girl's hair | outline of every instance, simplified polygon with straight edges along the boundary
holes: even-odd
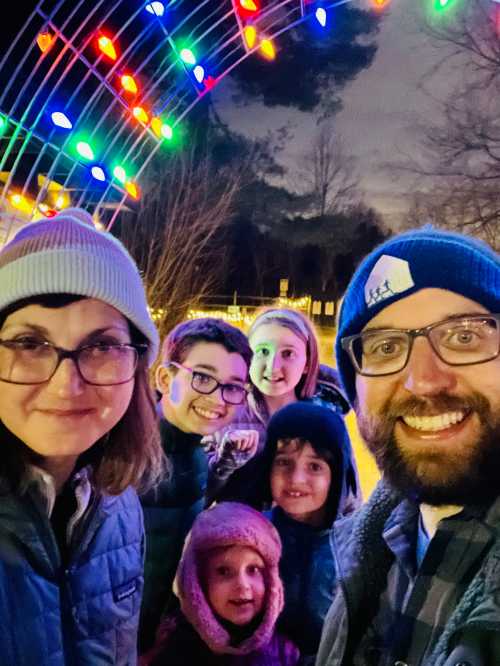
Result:
[[[167,463],[162,450],[160,439],[154,398],[150,387],[147,355],[140,355],[135,375],[135,383],[130,403],[123,417],[105,436],[79,457],[93,463],[93,482],[95,489],[112,495],[119,494],[130,485],[141,491],[145,491],[154,485],[167,471]],[[0,479],[9,486],[9,490],[18,491],[21,486],[26,466],[31,463],[36,463],[37,455],[32,451],[0,421],[0,440],[2,444],[2,455],[0,459]],[[0,328],[8,316],[20,308],[35,304],[50,308],[63,307],[88,297],[69,294],[51,294],[28,298],[11,305],[0,313]],[[133,343],[143,344],[148,342],[144,335],[129,321],[130,332]]]
[[[313,326],[309,319],[304,315],[297,311],[289,309],[267,309],[258,314],[256,318],[253,322],[248,332],[248,339],[251,340],[251,336],[259,326],[275,323],[290,330],[306,344],[307,370],[295,388],[296,394],[298,398],[309,398],[313,396],[316,390],[319,368],[319,359],[317,339]]]

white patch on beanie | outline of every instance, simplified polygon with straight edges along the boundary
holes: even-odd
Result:
[[[387,255],[382,255],[375,264],[368,278],[364,289],[365,301],[368,308],[398,293],[403,293],[415,285],[411,273],[408,261],[395,257]]]

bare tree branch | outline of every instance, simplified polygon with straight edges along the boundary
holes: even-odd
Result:
[[[482,236],[496,248],[500,246],[500,116],[498,112],[498,101],[500,90],[500,43],[499,26],[500,8],[487,0],[468,0],[457,6],[456,11],[427,21],[424,30],[435,46],[441,47],[446,54],[446,63],[455,57],[461,64],[461,83],[447,98],[440,102],[441,120],[430,125],[427,119],[417,129],[422,137],[422,152],[418,157],[410,157],[392,168],[413,172],[419,178],[420,192],[416,194],[408,218],[408,224],[415,224],[425,218],[437,224]]]
[[[341,137],[336,134],[331,121],[326,121],[320,125],[309,150],[302,156],[301,163],[298,169],[298,190],[311,196],[311,214],[319,217],[339,213],[352,205],[356,195],[356,181],[354,171],[354,158],[346,154]]]
[[[225,252],[215,235],[232,219],[235,198],[241,183],[240,170],[233,168],[216,168],[208,155],[198,159],[194,148],[157,163],[150,169],[146,179],[149,184],[144,190],[141,209],[136,219],[129,219],[123,224],[122,239],[141,268],[146,286],[148,301],[151,308],[163,310],[163,315],[158,322],[160,333],[164,333],[185,317],[188,309],[212,290],[225,268]]]

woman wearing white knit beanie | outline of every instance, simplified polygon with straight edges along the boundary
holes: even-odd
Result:
[[[69,209],[50,220],[27,224],[0,253],[0,666],[77,666],[81,664],[125,666],[136,664],[136,637],[143,580],[144,543],[142,514],[135,490],[149,487],[164,469],[147,372],[158,351],[158,335],[148,312],[143,286],[137,267],[121,243],[109,234],[96,230],[88,213],[79,209]]]

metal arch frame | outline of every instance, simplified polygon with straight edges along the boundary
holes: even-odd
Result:
[[[116,123],[102,138],[106,147],[97,163],[104,163],[120,141],[121,160],[136,162],[143,152],[148,149],[133,179],[139,179],[162,144],[149,127],[130,123],[131,106],[111,81],[134,54],[148,34],[159,28],[163,35],[147,58],[141,57],[141,64],[133,69],[139,76],[166,44],[170,49],[153,70],[145,97],[153,98],[156,91],[162,94],[161,85],[172,74],[177,63],[173,61],[163,69],[176,51],[175,36],[212,0],[203,0],[168,32],[160,16],[153,16],[108,68],[104,76],[98,68],[104,57],[100,54],[92,64],[84,54],[111,16],[126,4],[130,7],[130,0],[115,0],[111,4],[103,0],[95,0],[92,9],[69,35],[64,32],[88,0],[77,0],[59,29],[54,19],[68,0],[60,0],[48,15],[42,10],[46,0],[40,0],[0,62],[1,73],[33,22],[39,22],[50,29],[62,46],[45,73],[36,93],[24,109],[19,122],[13,118],[19,102],[43,66],[51,51],[39,55],[9,111],[1,108],[8,95],[14,92],[18,76],[31,55],[38,53],[35,39],[18,63],[10,80],[0,95],[0,108],[14,128],[4,154],[0,159],[0,172],[4,169],[8,159],[16,155],[0,197],[0,204],[5,201],[20,163],[33,138],[41,142],[42,147],[34,161],[20,191],[25,196],[35,177],[42,161],[52,151],[55,155],[45,176],[45,184],[39,188],[31,214],[31,219],[63,161],[69,161],[71,165],[62,184],[63,192],[72,190],[71,184],[79,169],[87,171],[87,186],[77,188],[80,193],[76,204],[82,205],[91,198],[93,181],[88,164],[82,162],[69,152],[69,144],[75,139],[71,133],[59,145],[55,141],[56,129],[52,127],[45,138],[41,137],[38,127],[52,100],[77,65],[83,65],[87,72],[60,109],[66,111],[89,82],[97,79],[98,85],[74,118],[73,127],[89,125],[92,115],[108,94],[111,102],[88,134],[90,142],[118,108],[121,125],[116,132]],[[194,48],[234,14],[234,29],[229,28],[204,51],[202,61],[208,64],[218,58],[219,71],[216,81],[223,79],[248,57],[260,49],[258,43],[251,49],[244,44],[240,23],[231,0],[223,0],[220,4],[229,4],[230,8],[218,18],[220,6],[196,23],[187,36]],[[303,12],[302,0],[276,0],[260,12],[254,23],[257,27],[264,23],[266,36],[273,39],[314,16]],[[155,113],[176,117],[170,125],[175,129],[209,90],[198,90],[186,69],[185,76]],[[108,181],[100,189],[100,196],[91,204],[98,210],[103,207],[112,195],[119,197],[109,224],[110,229],[129,194],[109,175]],[[135,20],[142,15],[148,2],[138,0],[136,10],[115,33],[113,40],[117,41]],[[45,96],[33,121],[25,123],[55,72],[58,76],[50,93]],[[321,5],[327,10],[346,4],[353,0],[331,0]],[[92,19],[105,6],[106,11],[97,24],[88,29]],[[22,146],[14,154],[13,149],[22,132],[26,133]],[[171,0],[167,7],[179,8],[185,0]],[[78,48],[77,39],[86,34]]]

